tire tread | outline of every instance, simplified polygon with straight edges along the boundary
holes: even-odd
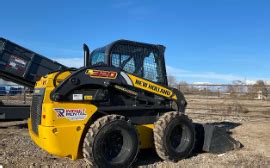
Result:
[[[170,121],[177,117],[183,117],[187,120],[191,122],[192,122],[192,120],[188,118],[185,114],[178,112],[174,111],[172,112],[168,112],[161,116],[157,122],[155,123],[153,131],[154,137],[154,143],[156,151],[156,152],[160,158],[164,160],[177,161],[172,158],[167,151],[164,146],[163,139],[165,130],[167,126]],[[191,149],[190,153],[192,151]],[[190,154],[189,152],[188,156]]]

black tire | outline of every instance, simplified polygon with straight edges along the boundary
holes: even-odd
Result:
[[[154,140],[156,151],[160,158],[164,160],[175,161],[177,161],[185,158],[189,156],[191,153],[193,149],[195,142],[195,130],[191,120],[185,115],[178,112],[169,112],[161,116],[154,126]]]
[[[134,161],[138,153],[139,149],[139,141],[137,132],[134,126],[130,122],[126,120],[124,116],[116,115],[109,115],[100,118],[91,125],[85,137],[83,145],[83,155],[86,162],[92,167],[109,167],[113,168],[118,167],[130,167]]]

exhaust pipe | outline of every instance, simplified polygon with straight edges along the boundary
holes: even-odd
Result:
[[[84,56],[84,67],[85,67],[89,66],[90,60],[90,51],[87,45],[85,44],[83,44]]]

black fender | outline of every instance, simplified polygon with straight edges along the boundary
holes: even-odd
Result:
[[[184,113],[185,113],[186,105],[187,107],[187,102],[185,98],[183,93],[177,89],[176,88],[172,88],[174,95],[176,95],[177,99],[175,102],[177,105],[178,111]]]

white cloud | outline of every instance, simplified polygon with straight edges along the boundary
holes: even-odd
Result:
[[[212,72],[195,72],[188,70],[177,68],[170,66],[166,66],[168,75],[170,75],[175,76],[177,80],[182,80],[183,78],[187,79],[192,79],[193,83],[216,83],[216,81],[223,82],[231,82],[235,80],[239,80],[243,81],[247,84],[255,84],[257,80],[263,80],[268,84],[270,84],[270,79],[268,78],[263,78],[263,79],[252,77],[244,77],[239,75],[231,74],[227,74]],[[66,58],[62,57],[64,58],[56,58],[52,59],[66,66],[70,67],[74,67],[78,68],[83,66],[83,62],[84,62],[83,58],[77,57],[70,58]],[[202,79],[203,81],[207,80],[207,82],[201,82]]]
[[[187,70],[177,68],[169,66],[165,66],[167,67],[167,73],[170,75],[174,76],[179,80],[184,79],[182,78],[189,79],[193,79],[191,80],[196,82],[195,83],[201,80],[207,80],[207,82],[202,82],[205,83],[216,83],[216,81],[223,82],[231,82],[235,80],[240,80],[244,82],[246,84],[251,84],[249,85],[255,84],[257,80],[262,80],[266,82],[264,83],[270,84],[270,78],[261,78],[250,76],[245,77],[240,75],[231,74],[227,74],[212,72],[195,72]]]
[[[213,85],[213,83],[207,82],[194,82],[191,84],[198,85]]]
[[[175,75],[173,74],[177,73],[175,74],[184,73],[190,72],[189,71],[178,68],[177,68],[170,66],[166,66],[167,73],[171,75]]]
[[[246,80],[245,82],[247,83],[245,84],[252,85],[256,83],[256,80]]]
[[[212,72],[195,72],[181,69],[172,67],[171,66],[167,66],[167,73],[181,79],[181,77],[198,78],[198,80],[201,79],[216,80],[231,81],[236,80],[240,80],[244,79],[244,77],[232,74],[224,74]]]

